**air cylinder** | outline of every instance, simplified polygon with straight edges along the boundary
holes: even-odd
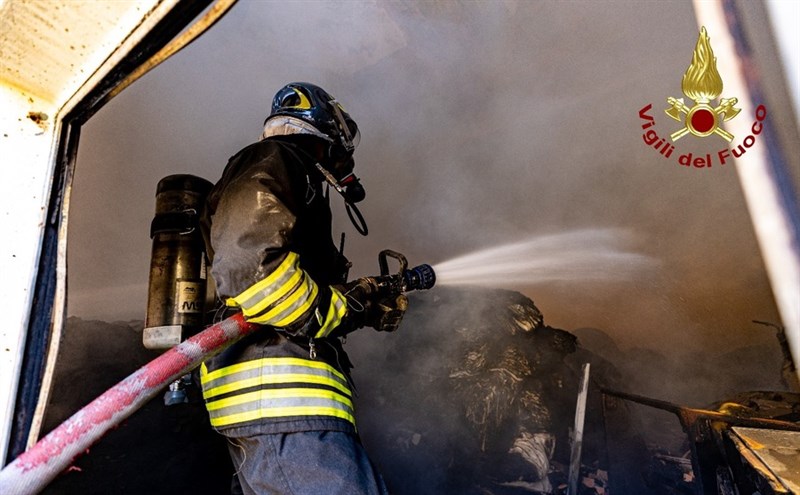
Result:
[[[203,328],[207,285],[205,248],[199,225],[199,217],[206,197],[212,186],[209,181],[193,175],[182,174],[166,176],[157,185],[155,215],[151,224],[150,234],[152,241],[147,310],[143,335],[143,345],[150,349],[165,349],[178,344]]]

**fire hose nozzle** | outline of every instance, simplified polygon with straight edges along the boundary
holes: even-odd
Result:
[[[404,283],[406,291],[415,290],[426,290],[431,288],[435,285],[436,277],[434,270],[429,264],[422,264],[407,270],[403,274]]]
[[[344,325],[338,335],[342,336],[364,326],[369,326],[379,331],[393,332],[398,328],[408,304],[407,299],[402,294],[410,291],[431,289],[434,285],[436,278],[435,273],[430,265],[424,264],[409,269],[406,258],[401,254],[390,250],[383,250],[379,256],[379,260],[381,275],[360,278],[348,283],[344,290],[344,296],[349,299],[348,304],[353,308],[355,313],[368,314],[366,310],[367,300],[380,309],[375,316],[379,319],[370,322],[362,321],[366,316],[354,318],[352,325]],[[389,273],[388,258],[392,258],[399,262],[399,270],[393,274]]]
[[[373,277],[379,290],[388,294],[399,294],[414,290],[424,290],[432,288],[436,281],[435,273],[430,265],[424,264],[409,269],[406,257],[400,253],[390,250],[383,250],[379,254],[380,277]],[[399,265],[399,269],[394,275],[390,274],[388,261],[389,257],[395,259]]]

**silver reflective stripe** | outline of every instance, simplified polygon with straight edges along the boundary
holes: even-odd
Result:
[[[331,391],[326,390],[301,388],[302,389],[264,389],[220,400],[208,402],[207,406],[212,422],[229,424],[237,422],[237,418],[245,419],[258,417],[262,418],[310,415],[318,416],[333,415],[339,412],[338,416],[347,418],[355,416],[352,403],[349,399]]]
[[[270,308],[262,313],[268,313],[283,305],[286,300],[294,295],[299,296],[292,304],[284,308],[278,313],[269,317],[271,324],[280,327],[293,323],[298,318],[307,312],[303,311],[299,314],[287,321],[284,321],[304,306],[308,310],[317,295],[317,290],[316,285],[304,271],[302,278],[302,282],[295,287],[290,293],[280,304]],[[258,319],[260,315],[257,315],[252,318]]]

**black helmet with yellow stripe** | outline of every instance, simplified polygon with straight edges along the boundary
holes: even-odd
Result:
[[[333,153],[352,154],[360,139],[360,134],[356,123],[333,96],[318,86],[304,82],[294,82],[288,84],[279,90],[274,97],[270,114],[266,120],[262,138],[278,135],[303,134],[315,135],[329,142],[335,148],[340,148]]]
[[[304,82],[294,82],[286,85],[277,92],[273,100],[270,114],[265,121],[262,139],[274,136],[303,135],[317,136],[328,143],[326,155],[326,159],[315,165],[325,180],[344,197],[348,215],[358,231],[365,236],[368,232],[366,222],[355,204],[365,199],[365,192],[358,179],[353,172],[354,163],[352,155],[360,140],[360,132],[355,122],[336,99],[326,91],[318,86]]]

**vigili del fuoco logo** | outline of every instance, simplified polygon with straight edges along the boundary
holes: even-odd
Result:
[[[688,134],[701,138],[711,137],[733,143],[735,136],[723,129],[720,125],[735,118],[741,110],[735,107],[738,103],[738,98],[732,96],[719,98],[723,91],[723,82],[716,65],[717,60],[714,55],[706,29],[702,26],[694,51],[691,63],[683,76],[681,88],[685,96],[694,102],[690,107],[683,98],[668,97],[665,114],[683,126],[669,135],[669,140],[659,136],[655,129],[655,119],[649,112],[653,109],[653,104],[648,104],[639,111],[639,117],[644,121],[642,125],[644,142],[656,150],[665,158],[670,158],[676,149],[675,143]],[[742,140],[740,144],[718,150],[715,154],[708,153],[704,156],[693,156],[693,153],[680,154],[677,158],[678,164],[688,167],[709,168],[715,164],[724,165],[733,157],[740,158],[755,144],[757,136],[761,133],[767,113],[765,105],[758,105],[755,114],[756,119],[751,128],[751,133]],[[718,103],[714,106],[713,101],[718,99]]]

